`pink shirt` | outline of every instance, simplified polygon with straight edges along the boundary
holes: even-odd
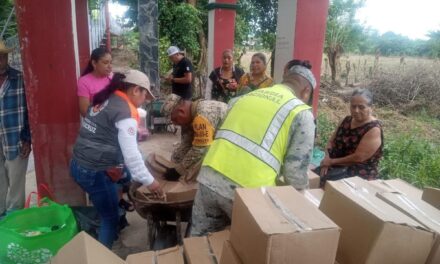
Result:
[[[100,78],[96,77],[91,73],[89,73],[79,78],[78,82],[78,86],[77,95],[81,97],[85,97],[90,99],[91,100],[92,100],[94,95],[106,87],[110,82],[113,75],[114,74],[110,74],[110,76],[102,77]]]

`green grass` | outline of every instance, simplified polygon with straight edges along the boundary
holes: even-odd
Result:
[[[413,131],[403,132],[399,132],[394,130],[390,131],[385,130],[384,147],[384,155],[380,163],[380,174],[383,179],[400,178],[418,187],[430,186],[440,188],[440,144],[439,139],[426,136],[420,129],[414,128]],[[318,138],[315,144],[323,150],[326,145],[337,124],[330,121],[323,111],[318,116]],[[425,124],[434,129],[440,129],[440,120],[432,118],[424,114],[417,113],[417,121]]]

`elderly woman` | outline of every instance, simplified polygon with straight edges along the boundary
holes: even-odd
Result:
[[[209,78],[212,82],[211,95],[211,99],[227,103],[231,98],[231,97],[235,96],[236,90],[238,86],[238,82],[244,73],[243,69],[233,65],[233,54],[232,50],[228,49],[223,52],[222,57],[222,66],[217,68],[213,70],[209,76]]]
[[[162,196],[162,190],[159,184],[145,166],[142,156],[137,146],[136,133],[139,120],[139,116],[136,108],[143,104],[146,100],[150,100],[154,98],[151,92],[149,78],[143,73],[136,70],[129,70],[124,73],[115,73],[109,85],[94,96],[92,105],[88,108],[80,129],[73,151],[73,155],[70,166],[71,175],[75,181],[89,196],[100,217],[99,241],[110,249],[117,236],[117,228],[119,220],[117,187],[116,182],[123,177],[123,164],[127,167],[133,179],[143,184],[155,195]]]
[[[355,176],[359,176],[368,180],[372,180],[378,178],[378,165],[383,153],[383,133],[380,121],[372,116],[372,107],[373,99],[372,94],[369,90],[363,89],[358,89],[353,92],[350,102],[350,116],[346,116],[330,139],[327,145],[326,154],[320,165],[316,170],[321,176],[321,185],[324,185],[326,180],[336,180]]]
[[[272,78],[266,74],[267,65],[266,56],[262,53],[256,53],[252,56],[250,68],[250,72],[242,76],[239,82],[239,85],[237,95],[242,95],[254,90],[268,87],[272,86],[273,82]]]

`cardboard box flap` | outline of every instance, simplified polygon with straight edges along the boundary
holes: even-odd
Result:
[[[428,187],[426,187],[423,192],[422,196],[422,200],[423,200],[430,204],[436,208],[440,210],[440,189],[436,188]]]
[[[405,214],[417,221],[426,227],[440,234],[440,211],[424,201],[412,198],[400,193],[394,192],[390,192],[386,193],[377,193],[377,196],[384,201],[395,207]]]
[[[312,189],[316,189],[320,188],[320,176],[314,172],[310,169],[307,170],[307,171],[309,182],[309,188]]]
[[[224,242],[221,258],[219,264],[241,264],[242,262],[240,258],[233,247],[230,241],[228,240]]]
[[[208,241],[212,251],[216,258],[219,264],[220,260],[223,248],[224,242],[229,239],[230,235],[230,231],[228,230],[223,230],[223,231],[212,233],[208,235]]]
[[[424,228],[421,224],[409,217],[403,214],[398,210],[392,206],[378,198],[375,191],[365,186],[365,181],[361,179],[362,181],[358,179],[353,179],[359,177],[354,177],[336,181],[328,182],[330,188],[334,188],[345,195],[350,199],[360,206],[365,210],[371,213],[383,221],[398,224],[421,228],[424,229]]]
[[[379,192],[399,192],[411,197],[418,199],[421,199],[422,195],[422,190],[419,189],[407,182],[401,179],[397,179],[385,180],[377,179],[379,180],[369,181],[370,184],[379,189]]]
[[[190,237],[183,240],[184,247],[184,251],[188,264],[215,264],[214,255],[210,249],[207,237]]]
[[[297,232],[309,231],[317,229],[338,228],[330,219],[325,216],[310,202],[291,186],[254,189],[237,189],[237,195],[240,195],[242,200],[249,201],[246,205],[248,209],[252,214],[256,222],[260,227],[262,231],[268,234],[288,233]],[[269,212],[270,217],[267,216]]]
[[[174,247],[158,251],[156,253],[157,264],[184,264],[184,259],[182,249],[182,248],[177,246],[175,247]]]
[[[183,255],[182,248],[178,246],[156,251],[150,251],[134,254],[127,256],[126,263],[129,264],[184,264],[184,260]],[[101,263],[100,261],[95,263]]]
[[[50,264],[93,264],[97,263],[116,264],[122,264],[126,263],[115,254],[96,240],[83,231],[78,234],[70,241],[60,249],[56,256],[51,260]]]
[[[156,264],[156,256],[154,251],[146,251],[148,252],[144,252],[135,254],[128,255],[126,259],[127,264]]]
[[[308,200],[316,206],[319,207],[321,201],[324,194],[324,190],[320,189],[309,189],[307,190],[303,190],[302,193],[307,200]]]

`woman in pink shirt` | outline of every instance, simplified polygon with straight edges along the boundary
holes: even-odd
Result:
[[[83,117],[86,115],[87,110],[93,99],[94,95],[103,89],[110,83],[112,75],[112,58],[110,53],[104,48],[96,48],[91,52],[91,57],[87,66],[78,81],[78,87],[77,94],[79,98],[79,104],[80,112]]]

